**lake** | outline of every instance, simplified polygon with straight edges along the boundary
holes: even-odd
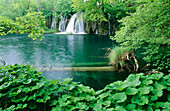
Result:
[[[2,60],[6,61],[7,64],[17,64],[15,63],[22,64],[30,64],[35,66],[39,68],[42,67],[49,67],[47,68],[54,67],[81,67],[88,66],[92,67],[97,65],[100,66],[107,66],[109,62],[107,56],[109,52],[108,48],[112,48],[116,46],[118,44],[113,41],[108,38],[110,37],[94,35],[86,34],[79,35],[77,34],[73,35],[59,34],[47,34],[43,40],[41,41],[37,40],[33,40],[25,35],[11,35],[3,37],[0,40],[0,56]],[[91,86],[92,87],[96,90],[104,88],[106,85],[117,80],[122,80],[126,78],[127,74],[120,73],[116,72],[83,72],[61,71],[56,71],[50,70],[48,71],[43,71],[42,74],[48,79],[56,79],[73,78],[73,81],[79,82],[85,85]]]

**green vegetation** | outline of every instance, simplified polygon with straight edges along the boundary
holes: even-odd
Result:
[[[42,36],[44,32],[45,28],[45,21],[44,17],[43,17],[41,12],[35,12],[33,13],[29,13],[26,15],[21,17],[17,17],[15,21],[13,21],[13,20],[6,17],[0,17],[1,18],[0,23],[0,35],[5,35],[9,33],[18,33],[22,34],[25,33],[29,33],[28,37],[31,37],[34,41],[36,38],[40,38],[41,41],[44,37]]]
[[[144,60],[149,63],[158,70],[165,73],[166,75],[162,73],[155,73],[147,75],[143,73],[135,74],[130,74],[125,81],[117,81],[107,85],[104,89],[97,91],[87,86],[85,86],[76,82],[72,82],[70,78],[63,81],[55,80],[48,80],[44,77],[35,68],[31,68],[30,65],[25,66],[16,64],[14,65],[0,66],[0,110],[10,111],[11,110],[34,110],[39,111],[43,110],[62,111],[79,110],[112,111],[124,111],[128,110],[133,111],[169,111],[170,109],[170,73],[170,47],[169,27],[170,19],[170,5],[168,0],[91,0],[14,0],[0,0],[0,36],[12,33],[29,33],[28,37],[30,37],[34,40],[38,37],[41,41],[43,38],[43,33],[51,33],[56,32],[55,28],[50,30],[45,27],[51,28],[51,23],[57,24],[59,17],[64,16],[70,17],[74,12],[78,13],[83,12],[86,22],[97,24],[99,29],[103,30],[108,28],[105,24],[110,20],[114,26],[113,30],[116,31],[116,35],[111,37],[111,39],[116,40],[123,47],[117,47],[111,51],[109,56],[111,64],[115,65],[117,64],[123,67],[126,63],[124,58],[129,58],[130,49],[131,50],[143,49]],[[133,51],[132,53],[134,61],[136,59]],[[136,73],[138,70],[138,63],[136,63]]]
[[[170,51],[169,53],[170,48],[169,27],[169,20],[170,14],[169,7],[170,9],[169,1],[160,0],[150,1],[148,0],[145,4],[138,7],[136,12],[122,19],[121,22],[123,23],[124,27],[122,27],[120,31],[117,31],[115,36],[111,39],[115,40],[120,43],[127,48],[132,49],[140,49],[138,48],[144,49],[144,53],[143,54],[145,55],[144,60],[151,63],[153,67],[155,65],[157,69],[166,72],[164,73],[170,72]]]
[[[80,0],[23,0],[0,0],[0,16],[4,16],[15,21],[16,17],[21,17],[26,15],[29,13],[40,12],[38,11],[42,12],[46,20],[46,27],[49,28],[55,29],[57,28],[59,24],[59,20],[61,16],[69,19],[73,13],[84,13],[84,17],[87,24],[89,21],[89,27],[88,25],[85,27],[89,28],[93,28],[91,30],[101,29],[99,31],[99,32],[103,32],[103,30],[108,30],[108,24],[114,25],[114,28],[111,28],[112,35],[113,33],[121,27],[120,23],[117,21],[133,12],[135,12],[137,6],[138,6],[144,2],[137,0],[124,0],[126,1],[118,0],[86,0],[88,1]],[[96,24],[96,28],[94,28],[95,23]],[[108,22],[109,19],[109,24]]]
[[[125,54],[126,51],[127,53],[128,49],[124,47],[115,47],[111,52],[109,55],[109,57],[110,61],[109,59],[111,65],[112,64],[113,65],[119,63],[123,65],[124,60],[121,60],[122,56],[126,55]]]
[[[56,29],[48,29],[46,30],[45,30],[44,34],[58,33],[57,32],[59,31]]]
[[[99,23],[100,27],[98,28],[106,28],[107,30],[107,27],[103,27],[102,25],[107,24],[107,21],[110,20],[110,22],[114,25],[114,29],[112,30],[118,30],[121,26],[119,22],[117,21],[128,15],[131,13],[136,11],[136,7],[140,5],[141,4],[145,3],[145,2],[138,0],[86,0],[85,2],[82,0],[70,0],[73,2],[72,6],[74,10],[75,11],[81,13],[79,12],[84,12],[84,17],[86,21],[96,22]]]
[[[165,76],[161,73],[157,74],[145,75],[143,73],[137,74],[132,74],[124,81],[120,81],[114,82],[106,86],[103,90],[95,91],[87,86],[71,81],[71,79],[67,79],[61,82],[57,80],[53,81],[49,81],[44,78],[39,72],[37,72],[35,68],[31,68],[28,64],[27,66],[15,64],[16,65],[1,66],[0,69],[0,109],[5,111],[14,110],[50,110],[54,111],[69,110],[78,110],[111,111],[117,111],[138,110],[142,111],[146,110],[153,111],[157,110],[158,111],[162,110],[166,111],[170,110],[170,94],[167,93],[170,91],[169,87],[170,85],[170,74]]]

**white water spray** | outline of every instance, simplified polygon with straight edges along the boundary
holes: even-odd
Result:
[[[85,34],[84,27],[83,15],[82,14],[78,15],[79,14],[74,14],[71,18],[66,29],[66,33],[71,34],[77,34],[75,33],[81,34]]]
[[[67,17],[65,17],[61,16],[60,18],[58,31],[59,30],[61,32],[65,32],[66,30]]]

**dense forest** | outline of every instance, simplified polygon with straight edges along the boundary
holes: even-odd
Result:
[[[38,39],[43,40],[44,38],[43,34],[48,33],[55,33],[60,31],[66,30],[65,26],[62,26],[62,30],[60,24],[61,20],[64,20],[66,25],[74,14],[83,14],[83,18],[85,23],[85,32],[89,34],[95,34],[96,32],[100,35],[108,36],[114,41],[118,43],[119,47],[112,48],[108,57],[111,65],[119,71],[124,71],[131,74],[123,81],[117,81],[107,85],[104,89],[97,91],[87,86],[74,82],[70,79],[66,79],[62,81],[56,80],[48,80],[37,71],[37,69],[33,68],[29,65],[21,65],[17,64],[13,65],[5,65],[5,61],[0,60],[3,64],[0,68],[0,110],[10,111],[11,110],[20,110],[69,111],[85,110],[106,111],[170,111],[170,96],[169,92],[170,80],[170,31],[169,33],[170,26],[170,0],[0,0],[0,37],[6,35],[16,33],[22,34],[27,33],[33,40]],[[140,61],[136,59],[135,51],[142,50],[142,58],[146,63],[144,67],[140,67]]]

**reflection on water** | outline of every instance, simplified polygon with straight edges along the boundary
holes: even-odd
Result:
[[[36,64],[40,66],[46,65],[47,66],[53,67],[62,66],[71,66],[76,63],[108,62],[108,60],[106,56],[107,48],[115,47],[114,46],[115,42],[114,44],[108,37],[103,37],[95,35],[70,35],[48,34],[50,35],[45,35],[45,39],[42,41],[37,40],[33,41],[33,40],[23,35],[24,36],[13,35],[5,37],[4,38],[0,40],[0,55],[1,59],[5,60],[7,64],[23,63],[26,64]],[[50,71],[46,72],[43,72],[43,75],[47,77],[49,79],[61,79],[66,78],[68,77],[73,78],[74,81],[78,81],[84,84],[89,85],[97,89],[103,88],[105,85],[118,79],[120,79],[125,78],[120,75],[121,76],[117,76],[117,74],[113,72],[67,72],[59,72]]]

